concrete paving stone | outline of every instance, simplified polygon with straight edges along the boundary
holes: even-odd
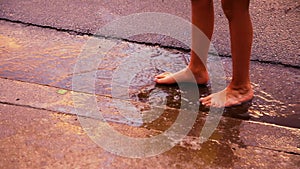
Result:
[[[72,30],[84,33],[95,33],[101,28],[107,24],[130,14],[146,12],[162,12],[181,17],[190,22],[190,1],[172,0],[168,0],[158,1],[154,0],[140,1],[125,0],[103,1],[95,1],[83,2],[79,0],[73,0],[59,1],[55,0],[47,1],[25,1],[11,0],[9,1],[2,1],[0,4],[1,9],[0,14],[0,18],[16,21],[61,29]],[[253,22],[254,30],[253,54],[252,59],[255,60],[278,63],[299,67],[300,63],[299,50],[299,2],[296,0],[252,0],[250,6],[250,10]],[[221,55],[230,55],[230,46],[228,28],[228,24],[222,11],[220,1],[215,0],[215,33],[213,43],[216,48]],[[148,34],[131,37],[131,40],[171,46],[188,48],[176,40],[160,35],[153,35]],[[143,26],[135,25],[137,30]]]
[[[224,134],[217,132],[214,133],[214,138],[202,144],[198,144],[193,137],[188,137],[169,151],[153,157],[143,158],[129,158],[118,156],[104,150],[90,139],[81,127],[76,116],[52,112],[25,107],[4,104],[0,104],[1,122],[1,133],[0,142],[1,160],[0,164],[2,168],[101,168],[192,168],[293,168],[297,168],[299,164],[299,155],[292,154],[253,146],[247,146],[230,142],[225,143],[222,141]],[[115,128],[140,137],[148,131],[139,128],[135,130],[125,125],[115,124]],[[229,133],[225,134],[233,137],[237,137],[234,129],[227,128]]]

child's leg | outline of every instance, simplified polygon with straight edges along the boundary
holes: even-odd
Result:
[[[251,87],[249,73],[249,68],[253,33],[251,21],[249,13],[249,0],[222,0],[222,7],[225,14],[229,22],[231,42],[231,48],[233,67],[233,75],[232,80],[229,86],[224,90],[218,93],[211,95],[200,100],[204,105],[211,106],[209,105],[218,106],[230,106],[238,104],[252,99],[253,95],[253,91]]]
[[[195,77],[195,79],[198,84],[206,84],[208,81],[208,74],[205,66],[202,62],[200,58],[196,55],[194,51],[191,52],[191,61],[188,67],[193,73],[194,77],[191,77],[186,68],[178,72],[173,74],[169,73],[164,73],[159,75],[155,77],[155,82],[163,84],[171,84],[176,83],[174,76],[178,80],[180,80],[176,82],[186,82],[192,81]],[[192,8],[192,23],[202,31],[207,37],[210,40],[212,36],[213,30],[214,21],[213,0],[191,0]],[[200,56],[206,58],[207,58],[207,54],[209,47],[209,43],[204,40],[202,40],[206,42],[201,43],[201,38],[199,39],[195,38],[196,32],[194,29],[192,32],[192,42],[193,50],[196,45],[202,45],[200,49],[205,49],[200,52],[205,56]],[[200,40],[200,44],[198,44],[199,42]]]

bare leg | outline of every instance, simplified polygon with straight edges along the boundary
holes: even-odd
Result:
[[[229,22],[230,33],[231,41],[231,47],[233,67],[233,75],[232,80],[228,87],[222,91],[200,99],[203,105],[210,106],[221,107],[226,106],[226,107],[240,104],[247,101],[251,100],[253,96],[253,91],[251,87],[249,73],[249,68],[252,42],[253,36],[253,32],[252,25],[249,13],[249,0],[222,0],[222,6],[225,14]]]
[[[213,0],[191,0],[192,8],[192,23],[198,28],[206,35],[208,40],[204,40],[202,37],[198,38],[197,30],[193,29],[192,32],[192,49],[194,49],[196,49],[198,44],[198,50],[200,45],[201,47],[200,52],[199,52],[202,58],[207,58],[207,55],[209,47],[209,42],[211,39],[213,31],[214,19]],[[155,82],[162,84],[172,84],[178,82],[191,82],[194,78],[198,84],[205,84],[209,81],[207,69],[205,65],[206,59],[203,59],[203,63],[201,60],[196,54],[193,50],[191,52],[191,61],[187,68],[173,74],[168,72],[159,75],[155,77]],[[189,74],[187,69],[191,70],[193,75]],[[173,78],[176,77],[177,81]]]

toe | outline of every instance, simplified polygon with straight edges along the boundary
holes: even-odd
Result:
[[[157,78],[163,78],[171,74],[170,72],[165,72],[156,76],[154,77]]]
[[[211,100],[212,98],[212,96],[210,94],[209,96],[203,97],[198,100],[201,102],[206,102]]]
[[[156,83],[163,84],[173,84],[177,82],[170,76],[168,76],[163,78],[158,78],[154,81],[156,81]]]
[[[209,99],[207,100],[200,100],[201,104],[205,106],[210,106],[211,104],[211,100]]]
[[[206,107],[210,107],[211,105],[211,103],[209,102],[204,102],[206,103],[201,103],[202,105]]]

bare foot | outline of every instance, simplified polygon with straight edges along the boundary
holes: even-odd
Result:
[[[162,84],[173,84],[181,82],[195,82],[198,84],[207,84],[209,77],[208,79],[208,74],[207,72],[203,72],[193,73],[192,72],[190,69],[186,68],[182,70],[175,73],[166,72],[156,76],[155,77],[154,81],[157,83]]]
[[[249,87],[245,89],[233,89],[229,87],[228,87],[222,91],[215,93],[203,98],[200,98],[200,102],[204,105],[208,107],[210,106],[215,107],[228,107],[236,105],[239,105],[252,99],[254,94],[253,95],[253,91],[251,87]]]

